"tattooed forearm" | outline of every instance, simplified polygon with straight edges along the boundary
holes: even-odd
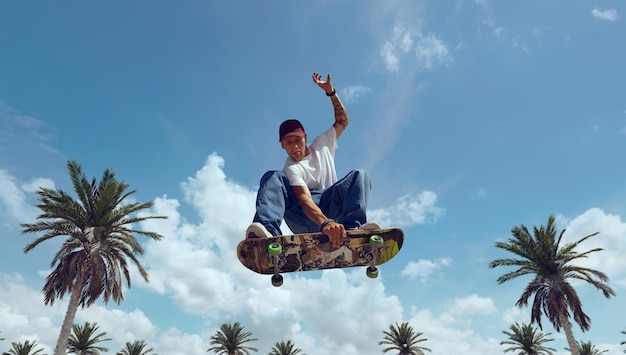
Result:
[[[333,124],[334,128],[339,126],[343,128],[344,128],[348,125],[349,121],[347,114],[343,105],[341,101],[338,97],[337,95],[336,95],[331,98],[333,103],[335,119],[335,123]]]

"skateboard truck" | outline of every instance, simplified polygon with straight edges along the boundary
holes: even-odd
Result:
[[[382,248],[384,244],[384,240],[381,236],[377,235],[371,235],[369,242],[373,253],[371,262],[366,271],[366,275],[370,278],[377,278],[379,274],[379,270],[376,266],[376,262],[380,248]]]
[[[280,255],[282,252],[282,247],[280,243],[273,242],[268,245],[268,253],[273,264],[274,269],[274,273],[271,279],[272,285],[276,287],[280,287],[283,283],[283,277],[284,276],[280,275],[279,260]]]

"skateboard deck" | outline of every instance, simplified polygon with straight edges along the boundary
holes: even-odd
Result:
[[[402,246],[405,234],[398,227],[378,230],[350,230],[346,232],[347,237],[342,245],[338,247],[333,247],[327,235],[321,233],[299,234],[266,238],[251,238],[241,241],[237,248],[238,257],[241,263],[249,269],[260,274],[272,274],[276,277],[283,273],[362,266],[368,266],[368,276],[373,277],[377,276],[375,265],[380,265],[390,260],[398,253]],[[373,236],[377,236],[375,243],[371,240]],[[279,250],[274,249],[278,246]]]

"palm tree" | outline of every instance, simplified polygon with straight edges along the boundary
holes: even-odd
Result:
[[[238,321],[233,324],[229,323],[222,324],[219,331],[217,331],[215,335],[211,336],[211,340],[210,344],[215,345],[206,351],[212,351],[217,354],[232,355],[237,355],[244,354],[249,355],[251,351],[255,352],[259,351],[256,348],[244,346],[245,343],[258,340],[259,339],[251,338],[252,333],[248,332],[243,332],[243,325],[242,327]]]
[[[99,355],[103,352],[107,352],[109,348],[97,346],[96,344],[106,341],[113,340],[110,338],[102,339],[108,333],[104,332],[95,335],[95,333],[99,328],[96,323],[91,324],[90,322],[86,322],[83,326],[74,323],[72,328],[73,332],[68,340],[67,351],[69,354],[73,353],[79,355]]]
[[[269,354],[270,355],[295,355],[299,354],[304,355],[301,349],[295,347],[295,343],[294,345],[289,339],[286,343],[284,341],[278,342],[276,343]]]
[[[38,345],[36,340],[32,342],[25,340],[27,341],[17,343],[12,341],[12,348],[7,352],[2,353],[2,355],[35,355],[40,354],[43,350],[43,348],[35,349]],[[40,355],[45,355],[44,353]]]
[[[516,304],[519,307],[527,306],[531,296],[535,294],[531,314],[531,324],[536,321],[541,329],[541,316],[546,315],[558,333],[563,328],[573,355],[579,355],[577,350],[570,320],[570,314],[583,331],[590,329],[590,318],[583,312],[581,302],[576,292],[568,280],[572,279],[585,281],[602,291],[605,297],[609,298],[615,294],[612,288],[608,286],[608,276],[597,270],[570,264],[576,259],[585,258],[591,253],[601,251],[600,247],[581,253],[573,250],[586,240],[598,234],[597,232],[586,236],[575,242],[560,245],[565,229],[557,237],[554,216],[550,216],[546,227],[534,227],[532,236],[524,225],[512,228],[512,237],[506,242],[495,242],[496,247],[512,253],[521,258],[515,259],[510,258],[493,260],[489,265],[490,269],[501,266],[513,266],[518,268],[514,271],[506,273],[497,279],[497,283],[502,284],[523,275],[534,275],[533,279],[526,287]]]
[[[150,355],[154,349],[148,347],[144,340],[139,341],[135,341],[132,343],[126,341],[125,346],[123,349],[116,353],[116,355]],[[157,354],[152,354],[153,355]]]
[[[55,350],[55,355],[64,355],[68,340],[78,306],[88,307],[101,297],[106,304],[112,298],[118,305],[123,299],[123,277],[127,282],[127,286],[131,287],[128,259],[134,262],[144,280],[148,281],[148,276],[136,256],[143,254],[143,249],[135,237],[134,233],[143,235],[158,241],[163,237],[157,233],[134,230],[131,225],[153,218],[167,218],[159,216],[134,217],[133,214],[153,206],[153,202],[143,203],[124,201],[137,190],[127,191],[129,185],[116,179],[114,173],[107,168],[98,184],[95,177],[90,184],[77,161],[69,160],[67,166],[79,202],[63,191],[41,187],[37,194],[40,202],[37,206],[43,213],[36,218],[41,221],[33,224],[22,224],[22,234],[44,232],[43,236],[39,237],[23,249],[27,253],[43,242],[59,236],[68,236],[50,264],[56,267],[47,278],[43,289],[45,304],[52,305],[57,298],[61,299],[66,294],[71,294],[69,302]]]
[[[619,344],[622,345],[626,345],[626,341],[623,341]],[[626,331],[621,331],[622,334],[626,334]],[[624,353],[626,353],[626,350],[624,350]]]
[[[427,340],[426,338],[420,339],[419,338],[423,333],[414,331],[413,327],[409,326],[408,322],[405,322],[400,325],[397,324],[389,326],[389,331],[382,331],[385,335],[382,341],[379,341],[378,345],[391,345],[383,350],[383,353],[395,350],[399,351],[398,355],[424,355],[424,351],[431,351],[430,349],[418,346],[417,344]]]
[[[604,350],[600,351],[601,350],[596,349],[595,345],[592,344],[591,341],[586,342],[580,342],[580,344],[577,340],[576,344],[577,350],[578,350],[580,355],[599,355],[608,352],[608,350]],[[564,349],[570,351],[570,348],[566,348]]]
[[[516,355],[554,355],[553,351],[557,351],[555,349],[543,346],[544,343],[554,340],[546,337],[552,333],[545,334],[541,331],[537,332],[535,328],[528,324],[523,323],[520,326],[517,322],[510,326],[511,332],[503,331],[509,338],[509,340],[502,341],[499,345],[512,345],[512,347],[506,348],[503,352],[510,352],[521,351]]]

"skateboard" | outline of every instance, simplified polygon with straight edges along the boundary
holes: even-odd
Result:
[[[371,278],[376,278],[378,274],[377,265],[383,264],[397,255],[403,244],[404,234],[400,228],[389,228],[377,230],[350,230],[346,232],[346,238],[341,246],[337,247],[332,246],[329,237],[322,233],[297,234],[267,238],[249,238],[240,242],[237,248],[238,258],[243,265],[254,272],[261,274],[273,275],[271,281],[274,286],[281,286],[283,282],[282,273],[362,266],[367,266],[366,275]]]

